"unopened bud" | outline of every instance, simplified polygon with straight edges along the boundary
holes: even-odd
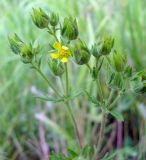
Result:
[[[23,43],[21,39],[19,38],[17,34],[12,34],[14,35],[10,35],[8,38],[11,50],[16,54],[19,54],[20,52],[20,47]]]
[[[126,69],[125,68],[127,62],[126,55],[124,54],[119,53],[115,51],[114,50],[113,57],[113,61],[115,69],[117,72],[122,72]]]
[[[60,76],[64,73],[65,69],[64,64],[60,61],[56,59],[51,59],[53,60],[49,60],[48,63],[50,68],[54,75],[59,76]]]
[[[73,40],[77,39],[78,35],[78,28],[76,19],[74,19],[71,17],[69,18],[64,18],[64,20],[63,25],[61,30],[61,34],[63,37],[68,39],[69,40]]]
[[[32,14],[32,19],[34,23],[37,27],[41,29],[46,28],[48,27],[49,21],[49,16],[40,8],[38,9],[33,9]]]
[[[114,39],[111,37],[108,37],[104,38],[104,39],[101,45],[102,45],[100,51],[101,56],[102,55],[106,55],[110,54],[111,51],[114,45]]]
[[[22,59],[22,60],[24,63],[28,63],[32,62],[33,56],[32,48],[31,45],[26,45],[24,42],[21,46],[20,51],[20,55]]]
[[[90,58],[90,53],[85,43],[84,43],[80,40],[79,39],[73,49],[73,54],[75,58],[75,62],[80,65],[87,64]]]
[[[90,53],[91,52],[92,55],[97,58],[101,56],[101,51],[100,53],[101,49],[101,45],[96,43],[92,46]]]
[[[59,23],[59,15],[53,12],[52,12],[50,16],[50,22],[51,26],[55,26],[54,27]]]

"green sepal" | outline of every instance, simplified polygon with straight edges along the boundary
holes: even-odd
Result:
[[[48,27],[49,21],[49,17],[46,12],[45,14],[45,10],[44,12],[41,8],[33,8],[31,16],[32,16],[32,19],[34,23],[38,28],[43,29]]]

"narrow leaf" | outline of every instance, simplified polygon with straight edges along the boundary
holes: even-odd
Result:
[[[121,113],[114,110],[108,112],[119,121],[124,121],[123,115]]]
[[[87,96],[89,101],[98,106],[102,105],[101,104],[95,97],[89,95],[89,94],[86,90],[85,93]]]

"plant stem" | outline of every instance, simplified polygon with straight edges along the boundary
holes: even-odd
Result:
[[[94,157],[94,160],[98,160],[99,156],[99,154],[102,144],[104,136],[104,132],[106,121],[106,114],[104,109],[102,109],[102,119],[100,128],[98,140],[97,147]]]
[[[78,143],[80,147],[81,149],[82,147],[82,143],[80,139],[80,135],[77,125],[76,121],[71,108],[69,105],[69,102],[66,102],[67,109],[71,117],[75,131],[76,136],[78,141]]]
[[[94,160],[98,160],[99,158],[99,153],[101,149],[102,144],[104,136],[104,132],[106,121],[107,114],[106,113],[105,109],[102,109],[102,118],[99,134],[97,146],[97,149],[94,156]],[[106,103],[106,106],[104,107],[107,107],[110,109],[113,107],[120,97],[122,93],[121,91],[119,94],[111,104],[110,103],[111,100],[113,96],[114,92],[114,90],[112,90]],[[109,107],[108,106],[109,104]]]
[[[98,160],[100,149],[101,151],[101,148],[104,136],[104,131],[106,120],[106,113],[105,108],[102,108],[103,107],[107,107],[105,106],[107,104],[104,104],[104,106],[101,107],[102,112],[102,119],[100,127],[99,135],[97,144],[97,148],[95,154],[93,158],[94,160]],[[97,87],[99,91],[99,94],[98,92],[100,100],[105,103],[104,101],[104,97],[101,84],[100,83],[100,79],[99,74],[98,72],[98,76],[96,81]],[[96,62],[96,68],[98,68],[100,70],[103,63],[103,59],[104,60],[103,58],[99,67],[98,66],[99,59],[97,59]]]
[[[97,87],[99,89],[99,93],[100,99],[102,99],[103,102],[104,98],[103,93],[99,79],[99,76],[96,81]]]
[[[63,84],[62,76],[59,77],[62,87],[63,91],[64,94],[65,90],[64,83]]]
[[[52,36],[54,36],[55,39],[58,43],[59,41],[56,35],[56,30],[57,29],[53,28],[53,31],[49,26],[47,27],[49,32]]]
[[[38,72],[47,83],[55,93],[58,97],[62,97],[61,96],[57,90],[53,85],[50,80],[46,78],[46,77],[41,70],[37,67],[33,65]]]
[[[58,38],[57,37],[55,32],[53,35],[56,41],[59,42]]]
[[[112,108],[117,102],[121,96],[122,92],[123,94],[122,90],[110,105],[109,105],[108,109],[112,109]]]
[[[66,76],[65,74],[66,82],[66,96],[68,96],[69,86],[68,71],[67,63],[65,63],[65,70]]]
[[[123,129],[123,123],[118,121],[117,122],[117,149],[118,149],[122,148],[122,144],[123,140],[122,141],[123,137],[122,135]]]
[[[91,74],[92,70],[89,64],[87,63],[86,65],[88,68]]]
[[[82,142],[81,144],[80,136],[76,121],[71,108],[68,101],[66,103],[67,109],[71,117],[74,127],[77,138],[80,148],[82,148]],[[68,75],[68,71],[67,62],[65,65],[65,69],[66,77],[65,75],[66,79],[66,96],[68,96],[69,92],[69,82]]]
[[[102,88],[100,82],[100,76],[99,78],[100,74],[99,76],[100,73],[99,72],[103,63],[104,58],[103,58],[99,67],[98,67],[99,59],[96,59],[96,68],[98,68],[98,73],[97,80],[96,81],[97,87],[99,91],[99,94],[98,92],[100,99],[101,100],[103,101],[104,99]]]
[[[106,107],[109,105],[112,100],[114,93],[114,89],[112,89],[109,96],[107,100]]]

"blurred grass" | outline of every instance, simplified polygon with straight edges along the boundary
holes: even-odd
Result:
[[[0,154],[7,152],[6,155],[11,157],[10,153],[12,152],[13,148],[10,148],[12,142],[17,146],[22,146],[22,150],[18,152],[23,152],[25,141],[27,139],[34,139],[38,136],[37,132],[38,124],[34,118],[34,114],[41,111],[45,104],[38,101],[32,98],[32,93],[30,93],[30,89],[33,85],[45,91],[47,91],[47,87],[36,74],[23,64],[20,61],[16,56],[12,54],[9,48],[7,37],[10,33],[16,32],[22,37],[27,40],[32,41],[36,39],[46,46],[43,50],[47,52],[49,41],[49,37],[44,32],[37,29],[31,22],[30,13],[32,7],[41,7],[48,11],[57,11],[62,17],[71,15],[77,17],[81,34],[80,36],[91,46],[95,39],[107,34],[115,36],[116,42],[116,48],[122,52],[126,52],[130,58],[131,56],[130,63],[138,70],[146,67],[145,60],[146,62],[146,47],[145,43],[146,39],[146,25],[145,21],[146,17],[146,9],[145,11],[146,1],[142,0],[110,0],[112,1],[104,0],[62,0],[55,1],[53,0],[25,0],[21,1],[17,0],[0,0],[0,45],[1,49],[0,56],[0,126]],[[78,81],[80,85],[76,87],[82,88],[84,86],[83,82],[86,76],[86,70],[83,69],[78,73],[79,77],[72,77],[72,81]],[[89,117],[95,117],[94,110],[90,109]],[[87,137],[90,135],[90,128],[88,128]],[[44,71],[49,75],[50,73],[45,69]],[[58,115],[60,114],[58,110]],[[72,133],[70,133],[72,137]]]

